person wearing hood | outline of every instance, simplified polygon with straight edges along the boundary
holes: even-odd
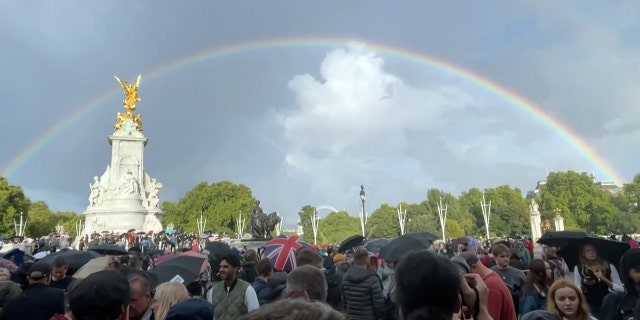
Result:
[[[620,275],[625,288],[624,292],[610,292],[603,300],[599,320],[619,320],[640,319],[640,309],[638,304],[640,297],[640,248],[631,248],[623,255],[620,261]]]
[[[354,253],[354,263],[352,267],[347,270],[341,284],[341,289],[343,298],[343,302],[350,320],[381,320],[385,319],[385,303],[381,283],[376,274],[370,271],[369,265],[370,261],[368,253],[365,249]]]

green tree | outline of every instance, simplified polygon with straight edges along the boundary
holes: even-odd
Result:
[[[435,216],[438,223],[438,230],[442,229],[441,228],[438,211],[438,206],[442,204],[443,210],[446,208],[447,219],[445,223],[445,232],[446,230],[446,224],[454,220],[463,231],[463,233],[472,232],[475,226],[475,218],[466,211],[461,208],[456,197],[451,194],[438,189],[429,189],[427,192],[427,201],[428,214]],[[441,231],[440,232],[436,234],[441,234]]]
[[[30,200],[25,195],[21,187],[9,184],[8,180],[4,177],[0,177],[0,234],[9,237],[16,235],[15,234],[14,220],[19,219],[19,215],[22,211],[27,219],[28,216],[28,211],[31,204]]]
[[[628,207],[626,211],[631,212],[640,213],[640,174],[636,174],[634,177],[632,183],[624,184],[622,194]]]
[[[490,232],[500,236],[518,235],[529,234],[530,230],[529,205],[527,200],[523,196],[522,192],[517,188],[512,188],[506,184],[498,187],[485,190],[485,200],[487,203],[491,200]]]
[[[85,219],[84,215],[73,212],[67,211],[59,211],[54,213],[54,218],[56,221],[56,225],[61,225],[68,234],[73,238],[77,237],[76,227],[79,221],[80,222],[84,223]]]
[[[329,214],[324,218],[319,220],[318,234],[319,242],[323,243],[338,244],[349,237],[354,235],[361,234],[361,227],[359,218],[351,216],[346,211],[342,211],[338,212],[333,212]]]
[[[57,221],[45,202],[41,201],[38,201],[31,204],[28,217],[29,217],[27,225],[25,229],[25,234],[31,237],[40,237],[46,235],[48,235],[55,230],[55,228]]]
[[[397,208],[391,206],[387,204],[383,204],[367,218],[367,239],[384,238],[388,238],[393,239],[400,235],[400,227],[397,212]]]
[[[440,235],[439,224],[438,220],[437,215],[429,210],[429,203],[425,200],[418,204],[411,204],[407,205],[407,218],[408,220],[406,224],[406,233],[415,232],[429,232],[435,235]]]
[[[250,212],[256,201],[252,194],[251,189],[246,186],[241,184],[237,184],[227,181],[222,181],[210,184],[203,182],[197,185],[189,191],[175,204],[168,202],[163,203],[165,213],[163,220],[165,225],[173,223],[174,227],[189,232],[193,232],[197,231],[197,222],[201,213],[207,222],[206,229],[213,229],[220,233],[225,232],[231,234],[236,233],[236,224],[239,214],[247,221],[249,220]],[[269,213],[267,209],[265,213]]]
[[[474,217],[474,225],[472,230],[468,231],[467,234],[480,235],[485,236],[485,226],[481,206],[483,192],[477,188],[473,188],[461,193],[458,199],[460,208],[467,214]]]
[[[465,236],[465,232],[459,224],[454,220],[450,220],[449,222],[448,220],[445,226],[446,237],[449,238],[453,239]]]
[[[312,225],[311,220],[312,222],[312,216],[316,208],[310,205],[304,205],[298,213],[299,217],[299,225],[301,225],[303,230],[303,234],[302,239],[310,243],[313,243],[313,234]]]
[[[607,225],[611,223],[618,212],[618,208],[611,202],[611,194],[595,185],[591,176],[586,173],[579,173],[572,171],[566,172],[556,172],[549,174],[546,184],[541,190],[539,198],[540,200],[540,209],[543,218],[552,219],[554,215],[555,210],[559,209],[567,228],[574,228],[603,234],[607,232]]]

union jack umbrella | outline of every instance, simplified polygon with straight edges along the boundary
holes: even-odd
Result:
[[[287,236],[282,235],[269,241],[265,244],[264,255],[267,258],[271,260],[274,265],[275,270],[289,272],[293,270],[296,266],[295,251],[303,247],[310,247],[309,244],[302,240],[297,235]]]

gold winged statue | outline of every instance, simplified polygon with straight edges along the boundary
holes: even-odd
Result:
[[[127,112],[123,113],[118,112],[116,122],[113,127],[116,131],[121,129],[123,124],[127,119],[131,119],[134,123],[138,131],[142,131],[142,123],[140,114],[133,114],[136,108],[135,104],[141,100],[137,93],[141,78],[139,74],[134,84],[130,84],[116,76],[114,77],[118,82],[124,90],[125,97],[123,101],[123,105]]]

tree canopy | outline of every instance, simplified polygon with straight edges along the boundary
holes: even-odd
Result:
[[[529,213],[531,199],[526,199],[521,190],[505,185],[482,189],[472,188],[462,192],[457,196],[443,190],[433,188],[426,191],[424,199],[417,203],[381,204],[367,219],[365,233],[367,238],[393,238],[400,235],[400,226],[398,216],[398,204],[407,211],[405,232],[417,232],[426,231],[441,236],[441,230],[438,207],[441,203],[446,209],[447,217],[445,228],[447,238],[454,238],[466,235],[485,237],[485,222],[482,212],[481,204],[483,197],[490,206],[489,228],[491,237],[527,234],[531,232]],[[550,173],[534,199],[538,203],[543,221],[550,222],[558,214],[563,216],[566,229],[583,230],[600,234],[617,233],[640,233],[636,226],[640,226],[640,173],[630,183],[623,185],[620,191],[612,193],[602,188],[586,173],[568,171]],[[239,216],[243,217],[246,231],[251,210],[256,200],[248,186],[227,181],[220,181],[212,183],[202,182],[195,186],[176,202],[163,202],[163,225],[174,224],[175,228],[191,232],[197,231],[197,222],[201,215],[207,222],[206,229],[234,235]],[[83,216],[70,212],[52,212],[44,201],[31,202],[20,186],[11,185],[6,178],[0,177],[0,233],[7,238],[15,234],[14,221],[18,220],[21,212],[28,221],[26,232],[28,236],[35,237],[51,233],[57,226],[62,226],[74,237],[76,222],[83,220]],[[318,230],[318,243],[338,243],[350,236],[362,233],[359,217],[342,211],[329,213],[319,211]],[[302,205],[298,213],[299,223],[303,231],[303,239],[311,243],[313,239],[311,218],[315,209],[312,205]],[[264,212],[274,211],[267,207]]]

